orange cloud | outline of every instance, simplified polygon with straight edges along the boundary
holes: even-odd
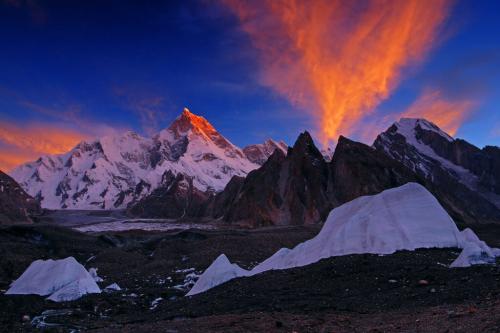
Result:
[[[0,122],[0,144],[2,148],[0,150],[0,169],[7,171],[24,162],[35,160],[42,155],[47,154],[57,154],[66,152],[73,148],[76,144],[85,139],[90,138],[87,134],[55,125],[39,124],[31,124],[24,126],[20,126],[5,122]]]
[[[426,90],[405,112],[401,114],[401,117],[418,118],[424,118],[433,122],[446,132],[452,136],[454,136],[462,124],[470,115],[475,107],[477,106],[477,102],[469,99],[451,99],[446,97],[438,90]]]
[[[7,172],[13,169],[17,166],[28,161],[33,160],[33,155],[20,151],[12,151],[8,149],[0,149],[0,171]]]
[[[353,131],[356,124],[382,101],[388,97],[401,80],[403,69],[424,59],[435,42],[440,27],[448,15],[450,4],[448,0],[423,1],[419,0],[391,1],[374,0],[363,2],[336,0],[303,1],[299,0],[265,0],[260,7],[251,1],[225,0],[225,4],[239,19],[242,28],[249,36],[253,44],[260,52],[262,67],[262,82],[290,100],[294,104],[313,113],[317,120],[323,142],[336,139],[339,134],[348,134]]]

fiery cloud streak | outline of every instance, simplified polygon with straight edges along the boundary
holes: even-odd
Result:
[[[225,0],[225,4],[239,19],[242,29],[247,33],[255,47],[259,50],[262,69],[262,82],[290,100],[294,104],[311,112],[316,118],[320,131],[319,135],[324,143],[337,139],[338,134],[349,134],[360,120],[376,108],[380,102],[387,98],[400,82],[405,68],[421,62],[435,43],[440,27],[447,17],[451,5],[449,0],[438,0],[430,2],[417,0],[397,1],[372,0],[368,1],[318,0],[311,1],[289,0],[263,0],[258,7],[253,1]]]
[[[20,126],[5,122],[0,122],[0,169],[4,171],[8,171],[21,163],[36,159],[42,155],[49,154],[57,154],[66,152],[73,148],[77,143],[87,138],[86,134],[52,125],[40,124],[33,124],[25,126]]]
[[[444,97],[439,90],[426,90],[400,117],[417,118],[424,118],[433,122],[446,132],[452,136],[455,136],[462,123],[469,117],[473,110],[478,105],[475,101],[467,99],[458,99],[454,100]]]

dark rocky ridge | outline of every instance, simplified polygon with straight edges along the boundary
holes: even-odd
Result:
[[[5,223],[12,223],[33,222],[34,218],[42,213],[42,210],[38,202],[24,191],[17,182],[0,170],[0,224]]]
[[[497,185],[500,181],[500,149],[496,147],[486,147],[482,150],[461,139],[449,140],[437,132],[421,127],[418,120],[414,130],[416,140],[430,148],[438,157],[428,155],[420,151],[406,140],[405,136],[400,133],[396,124],[377,137],[373,145],[375,149],[389,157],[402,163],[425,180],[425,185],[440,201],[454,219],[465,224],[480,223],[500,223],[500,199],[497,195]]]
[[[500,195],[500,148],[493,146],[487,146],[481,149],[462,139],[456,139],[451,142],[443,138],[436,133],[418,127],[416,130],[417,138],[433,149],[436,154],[470,171],[474,174],[479,177],[479,183],[484,189]]]
[[[331,209],[330,201],[327,194],[328,174],[327,164],[318,150],[315,146],[309,133],[303,132],[298,138],[293,148],[289,148],[286,157],[281,150],[276,150],[262,167],[249,173],[249,174],[237,190],[233,187],[217,196],[226,198],[220,203],[226,203],[226,208],[216,204],[215,211],[217,218],[223,211],[223,219],[228,223],[255,227],[270,225],[291,225],[310,224],[323,220]]]
[[[209,192],[203,192],[193,186],[193,179],[183,174],[174,175],[171,171],[166,171],[162,177],[161,185],[157,188],[149,195],[142,199],[128,210],[129,214],[145,217],[156,218],[160,217],[164,218],[181,219],[187,217],[202,216],[205,210],[206,204],[213,195]]]
[[[257,227],[268,225],[296,225],[323,222],[332,209],[359,196],[378,193],[386,189],[402,185],[410,181],[424,183],[423,179],[397,161],[366,145],[340,137],[332,162],[326,162],[314,143],[310,135],[306,132],[301,134],[286,156],[277,151],[270,158],[261,168],[251,172],[244,181],[238,180],[238,186],[231,186],[215,197],[224,199],[210,211],[215,212],[214,217],[222,217],[226,223]]]
[[[286,151],[288,149],[287,145],[283,142],[276,142],[270,139],[261,144],[256,144],[247,146],[243,148],[243,152],[248,159],[252,162],[259,165],[263,165],[272,154],[276,150]]]
[[[275,156],[261,168],[254,171],[243,181],[238,190],[224,191],[217,196],[226,198],[224,203],[231,202],[231,206],[222,217],[228,223],[248,225],[252,226],[311,223],[324,221],[331,209],[360,196],[376,194],[384,190],[411,182],[418,182],[427,188],[440,202],[457,223],[467,225],[478,223],[500,222],[500,210],[484,198],[480,193],[470,189],[438,164],[432,166],[433,177],[427,177],[409,164],[405,164],[387,153],[376,144],[372,147],[348,139],[344,137],[340,137],[331,162],[325,162],[307,133],[307,150],[295,147],[303,147],[303,133],[287,156]],[[414,163],[426,163],[425,157],[420,155]],[[398,150],[398,144],[409,150],[413,148],[399,142],[393,147]],[[494,165],[494,159],[490,157],[488,166]],[[489,149],[489,154],[494,154],[498,148]],[[485,174],[492,175],[491,169],[486,169]],[[217,217],[221,216],[219,208]],[[403,153],[399,156],[407,156]]]
[[[423,183],[423,180],[401,163],[364,144],[340,136],[331,162],[329,166],[330,170],[330,174],[329,191],[336,206],[352,200],[360,196],[376,194],[386,189],[400,186],[410,182],[414,182]]]
[[[444,136],[435,125],[422,120],[432,131],[419,126],[415,127],[415,139],[431,148],[452,166],[447,168],[439,161],[423,153],[407,142],[404,136],[398,132],[398,128],[395,124],[379,136],[372,147],[340,136],[332,160],[328,163],[316,147],[309,133],[305,132],[300,135],[292,148],[285,154],[278,148],[261,167],[249,173],[246,178],[234,177],[222,192],[215,195],[197,193],[193,211],[186,210],[188,217],[216,218],[226,224],[254,227],[277,225],[297,225],[323,222],[332,209],[359,196],[376,194],[384,190],[411,182],[418,182],[427,188],[439,201],[457,223],[467,225],[478,223],[500,223],[500,209],[486,197],[485,193],[496,196],[498,156],[499,148],[487,147],[482,150],[462,140],[453,140]],[[155,205],[144,206],[140,209],[132,208],[131,212],[142,214],[151,208],[155,212],[147,212],[147,216],[179,217],[184,210],[166,214],[163,206],[172,199],[162,190],[143,200],[142,203],[155,201]],[[472,186],[462,179],[468,176],[476,185]],[[186,197],[179,201],[186,202],[190,200]],[[174,207],[180,207],[174,199]]]

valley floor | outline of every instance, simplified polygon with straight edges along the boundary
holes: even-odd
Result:
[[[500,265],[453,269],[447,267],[460,252],[454,249],[435,249],[399,252],[389,256],[353,255],[326,259],[309,266],[281,271],[271,271],[249,278],[236,279],[193,297],[183,297],[195,279],[219,254],[224,253],[233,261],[247,268],[268,257],[282,247],[291,247],[314,236],[319,230],[319,226],[278,228],[255,230],[193,230],[152,232],[142,231],[112,232],[86,234],[60,227],[39,225],[0,227],[0,289],[6,290],[11,281],[19,276],[33,260],[73,256],[87,268],[97,267],[99,275],[104,278],[103,287],[115,282],[124,290],[116,292],[88,295],[74,302],[54,303],[37,296],[8,296],[0,294],[0,329],[5,332],[20,332],[39,331],[30,322],[22,320],[24,315],[34,318],[49,310],[56,310],[37,319],[38,326],[64,332],[73,330],[97,332],[304,332],[500,332]],[[484,225],[472,229],[491,246],[500,247],[500,226]]]

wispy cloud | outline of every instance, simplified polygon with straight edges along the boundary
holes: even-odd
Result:
[[[61,107],[57,107],[42,105],[26,99],[19,99],[18,104],[23,107],[39,114],[63,121],[70,121],[68,122],[80,121],[82,117],[82,107],[78,104],[71,104],[65,105]]]
[[[416,0],[383,2],[375,0],[364,2],[357,2],[336,0],[294,1],[270,0],[259,2],[260,7],[249,1],[228,0],[224,2],[238,18],[242,28],[249,36],[253,44],[260,52],[260,61],[262,69],[262,83],[272,88],[291,102],[315,116],[323,141],[336,140],[339,134],[349,134],[360,120],[371,112],[395,90],[403,76],[403,71],[407,66],[420,63],[435,44],[442,24],[448,16],[451,2],[446,0],[428,2]]]
[[[150,136],[156,133],[160,129],[160,125],[166,117],[167,100],[165,96],[152,93],[152,92],[141,89],[126,87],[114,87],[113,91],[116,96],[119,97],[123,106],[134,113],[139,119],[143,132]]]
[[[401,117],[418,118],[424,118],[433,122],[450,135],[454,136],[464,121],[466,121],[478,104],[479,103],[466,97],[460,98],[447,98],[440,90],[426,90],[406,111],[401,114]]]
[[[86,117],[86,111],[80,104],[72,103],[55,106],[51,106],[43,105],[23,98],[18,100],[19,105],[31,111],[40,115],[47,116],[47,120],[61,125],[58,127],[70,129],[78,129],[79,132],[86,133],[87,137],[95,138],[119,133],[127,130],[128,128],[118,124],[109,125]]]
[[[462,124],[471,117],[481,102],[467,95],[460,97],[448,94],[438,89],[427,87],[423,91],[415,100],[402,111],[391,112],[384,115],[376,115],[357,128],[356,135],[361,141],[368,143],[372,143],[378,134],[379,134],[401,118],[422,118],[433,122],[443,130],[454,137]]]
[[[79,142],[85,139],[89,139],[89,134],[66,128],[64,125],[58,124],[34,123],[18,125],[4,121],[0,121],[0,169],[7,171],[24,162],[36,159],[42,155],[49,154],[58,154],[66,152],[73,148]]]
[[[107,135],[115,134],[126,130],[116,125],[112,127],[101,122],[89,119],[85,116],[86,112],[80,104],[73,103],[56,106],[43,105],[27,98],[16,92],[0,87],[0,94],[9,98],[13,98],[19,106],[44,119],[44,121],[29,121],[23,124],[21,121],[4,119],[0,121],[0,169],[9,170],[22,163],[35,160],[43,155],[64,153],[70,150],[82,140],[90,140]]]

